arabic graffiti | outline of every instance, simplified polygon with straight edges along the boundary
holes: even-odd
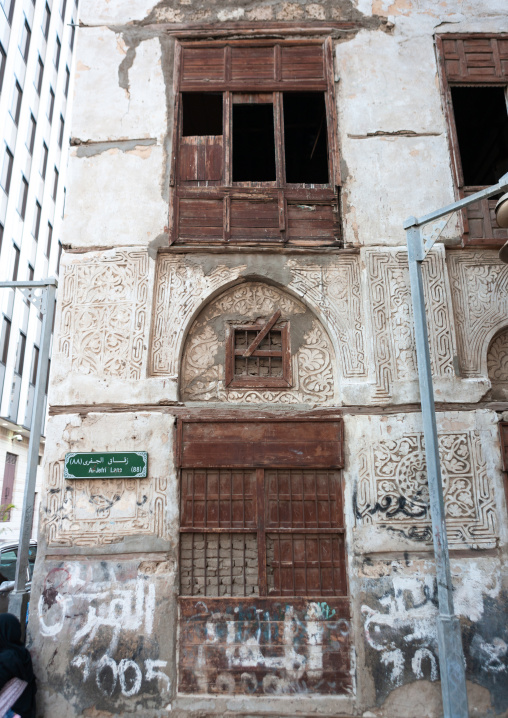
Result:
[[[171,688],[171,681],[166,672],[168,662],[160,657],[158,641],[153,640],[156,609],[156,581],[167,581],[167,577],[133,574],[132,568],[99,563],[91,569],[76,562],[57,566],[48,572],[37,607],[40,634],[47,638],[64,643],[69,647],[70,681],[86,683],[105,699],[121,695],[127,698],[143,693],[162,694],[166,700]]]
[[[180,604],[182,620],[180,638],[180,672],[179,691],[192,693],[291,694],[297,693],[346,694],[352,692],[349,654],[350,625],[347,605],[340,599],[331,599],[327,602],[313,602],[306,599],[274,600],[257,598],[234,605],[226,599],[208,599],[204,602],[193,599],[183,599]]]

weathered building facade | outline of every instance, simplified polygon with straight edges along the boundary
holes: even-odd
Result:
[[[86,0],[80,10],[63,266],[53,357],[39,554],[31,600],[29,636],[40,684],[40,716],[288,715],[439,716],[441,711],[436,628],[436,587],[403,220],[495,182],[507,168],[508,21],[504,2],[390,2],[379,0],[225,2]],[[456,611],[461,619],[471,716],[508,715],[508,636],[506,620],[507,512],[504,471],[508,448],[502,416],[508,408],[508,267],[500,263],[496,250],[508,237],[493,220],[493,202],[486,202],[451,220],[423,267]],[[147,477],[66,479],[64,460],[69,452],[148,452]]]

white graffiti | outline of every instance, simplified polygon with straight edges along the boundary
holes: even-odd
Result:
[[[265,621],[267,633],[265,644],[271,645],[271,626],[269,613],[257,609],[258,621],[257,627],[253,628],[251,620],[243,622],[233,619],[231,614],[214,613],[206,623],[205,629],[206,639],[199,647],[195,673],[199,688],[204,692],[208,691],[208,668],[206,660],[208,646],[215,644],[223,644],[224,626],[226,637],[224,652],[229,668],[243,668],[247,670],[239,676],[244,691],[253,693],[256,689],[258,681],[255,673],[249,673],[248,669],[263,667],[273,671],[282,670],[283,678],[271,674],[263,677],[262,684],[264,693],[286,693],[306,674],[308,678],[319,680],[323,674],[324,629],[323,618],[323,605],[316,603],[309,603],[304,621],[299,620],[293,606],[287,605],[285,609],[283,628],[283,649],[281,655],[267,655],[263,652],[261,637],[261,621]],[[216,687],[219,692],[235,692],[235,677],[230,673],[225,672],[217,674]],[[349,623],[344,619],[338,619],[334,624],[343,637],[349,633]],[[305,652],[298,652],[295,647],[295,639],[301,631],[305,634]],[[241,630],[241,642],[238,634]]]
[[[167,665],[167,661],[147,659],[140,665],[130,656],[114,660],[121,639],[127,633],[149,637],[153,633],[156,604],[155,584],[142,576],[121,581],[117,578],[112,567],[107,567],[107,574],[101,582],[93,581],[83,564],[72,563],[51,570],[48,574],[38,605],[39,624],[42,635],[55,638],[65,629],[69,636],[70,647],[75,654],[71,661],[72,666],[81,670],[83,682],[93,680],[98,690],[105,696],[111,696],[118,686],[123,696],[130,697],[140,692],[143,681],[158,681],[161,689],[170,691],[170,679],[163,670]],[[98,659],[91,659],[97,648],[98,642],[104,654]]]
[[[119,663],[106,654],[96,661],[92,661],[89,655],[79,655],[72,658],[71,665],[82,670],[82,679],[84,684],[90,678],[94,678],[98,689],[104,695],[111,696],[114,692],[118,682],[122,694],[126,697],[132,697],[140,692],[143,679],[143,672],[138,663],[131,659],[121,659]],[[166,691],[170,691],[170,680],[166,673],[157,669],[166,668],[168,662],[159,660],[144,659],[144,680],[149,681],[157,680],[163,683]]]
[[[155,588],[153,584],[148,584],[142,579],[138,578],[134,590],[114,589],[110,592],[106,592],[98,594],[80,594],[79,598],[89,603],[86,623],[77,631],[72,640],[72,644],[77,645],[85,638],[84,646],[92,642],[101,628],[111,628],[109,652],[114,652],[117,648],[120,635],[122,631],[139,631],[143,629],[146,635],[151,635],[153,628],[153,617],[155,609]]]

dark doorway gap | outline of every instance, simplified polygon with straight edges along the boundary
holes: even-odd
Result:
[[[213,135],[215,136],[223,134],[223,97],[222,93],[205,92],[184,92],[182,95],[182,112],[183,116],[182,131],[182,136],[206,136]]]
[[[284,134],[286,182],[292,184],[325,184],[329,183],[326,110],[324,92],[284,92],[283,96]]]
[[[233,177],[233,182],[267,182],[276,180],[274,124],[273,104],[233,104],[233,131],[232,135]]]
[[[508,115],[504,87],[463,87],[451,87],[453,107],[464,181],[464,186],[481,186],[495,184],[504,173],[508,171]]]

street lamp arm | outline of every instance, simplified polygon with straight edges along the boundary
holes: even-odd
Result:
[[[406,219],[403,224],[404,229],[408,229],[412,227],[420,227],[425,224],[464,208],[480,200],[485,199],[502,192],[508,191],[508,172],[500,178],[497,184],[480,191],[449,205],[423,216],[418,218],[413,216]]]

